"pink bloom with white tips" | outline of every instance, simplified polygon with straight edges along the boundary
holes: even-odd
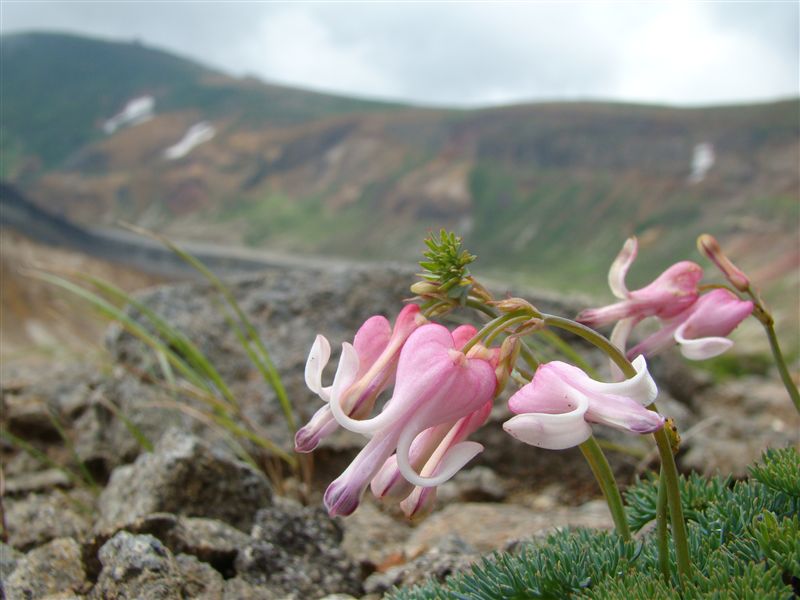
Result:
[[[509,407],[516,415],[502,425],[507,432],[524,443],[548,449],[560,450],[581,444],[592,435],[590,423],[600,423],[625,431],[641,434],[656,431],[664,425],[664,419],[659,414],[646,408],[657,396],[657,388],[647,369],[644,357],[638,357],[633,363],[637,373],[633,378],[614,383],[603,383],[592,379],[580,369],[559,361],[550,362],[539,366],[532,380],[509,399]]]
[[[330,515],[349,515],[356,509],[366,488],[392,454],[396,454],[397,466],[403,477],[412,484],[422,486],[436,486],[446,481],[483,448],[479,443],[462,441],[447,448],[441,458],[438,474],[430,477],[417,473],[411,463],[411,447],[415,439],[427,429],[455,421],[476,411],[492,400],[496,384],[495,370],[489,362],[480,358],[469,358],[456,348],[452,335],[444,326],[426,323],[411,334],[401,350],[393,395],[379,415],[365,420],[353,419],[346,414],[337,382],[350,381],[359,370],[359,358],[352,345],[344,343],[339,367],[331,392],[330,408],[336,421],[347,429],[370,436],[370,440],[341,476],[331,483],[325,493],[324,501]]]
[[[418,470],[422,476],[434,476],[440,474],[442,460],[450,449],[467,438],[485,423],[492,409],[493,404],[491,400],[476,411],[454,422],[449,422],[427,429],[416,437],[409,452],[409,462],[414,470]],[[436,495],[436,487],[414,486],[403,477],[397,465],[397,457],[392,454],[370,484],[374,495],[385,501],[403,501],[399,504],[408,518],[418,518],[431,511]]]
[[[359,369],[354,373],[346,373],[347,379],[339,379],[339,373],[331,386],[322,386],[322,373],[330,358],[331,350],[328,340],[322,335],[317,336],[308,357],[305,370],[305,381],[308,388],[326,402],[312,417],[306,425],[297,431],[295,438],[295,451],[300,452],[311,452],[323,438],[332,433],[338,426],[330,410],[331,393],[335,388],[343,397],[339,399],[348,415],[355,418],[364,418],[370,414],[380,393],[393,383],[401,348],[410,334],[427,320],[421,315],[419,306],[410,304],[400,310],[393,329],[384,316],[373,316],[364,323],[355,335],[352,347],[359,358]]]
[[[664,321],[662,328],[642,341],[628,352],[629,358],[641,355],[652,356],[675,344],[679,346],[681,353],[687,358],[693,360],[703,360],[722,354],[734,344],[727,337],[753,310],[753,302],[742,300],[728,290],[720,288],[712,291],[700,297],[695,304],[671,319]]]
[[[642,319],[652,316],[667,318],[675,316],[694,303],[699,296],[698,285],[703,273],[702,268],[694,262],[684,261],[672,265],[647,286],[635,291],[628,291],[625,281],[627,273],[637,254],[638,243],[635,237],[631,237],[626,242],[610,269],[608,279],[612,293],[622,301],[604,307],[584,310],[577,317],[578,321],[591,327],[598,327],[618,321],[629,319],[628,330]]]

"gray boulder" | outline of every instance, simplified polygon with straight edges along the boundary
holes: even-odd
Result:
[[[87,586],[86,575],[81,556],[81,547],[75,540],[68,538],[59,538],[30,552],[18,561],[13,572],[5,581],[4,589],[7,600],[35,600],[60,592],[81,593]]]
[[[165,512],[183,515],[218,519],[241,529],[248,529],[257,510],[271,503],[272,489],[264,475],[227,453],[212,447],[201,439],[173,429],[164,436],[152,453],[142,454],[134,464],[116,468],[99,500],[100,517],[94,528],[99,532],[113,530],[153,513]]]
[[[357,565],[351,561],[340,547],[344,535],[338,524],[321,509],[303,507],[289,500],[277,499],[274,505],[258,512],[251,534],[253,541],[239,552],[235,565],[238,576],[249,584],[270,588],[280,598],[319,598],[331,593],[347,593],[359,595],[361,589],[361,573]]]
[[[100,548],[99,557],[102,567],[96,584],[92,590],[90,598],[97,600],[130,600],[134,599],[149,600],[182,600],[183,579],[179,565],[172,554],[159,540],[149,535],[135,535],[121,531]]]

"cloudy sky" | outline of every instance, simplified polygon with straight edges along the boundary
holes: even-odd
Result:
[[[430,105],[477,106],[537,100],[600,99],[692,105],[767,100],[800,94],[800,2],[537,2],[525,3],[411,2],[184,2],[126,1],[54,2],[3,0],[0,4],[0,32],[59,30],[123,40],[134,40],[182,54],[235,75],[250,74],[271,82],[365,97],[395,99]]]

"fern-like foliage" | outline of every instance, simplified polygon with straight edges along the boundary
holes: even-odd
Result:
[[[722,600],[788,600],[800,594],[800,498],[791,493],[800,478],[800,471],[790,471],[797,451],[783,450],[766,452],[759,464],[751,469],[755,479],[733,483],[729,478],[705,478],[695,475],[681,479],[681,495],[687,517],[688,541],[692,564],[691,574],[680,583],[674,568],[667,582],[659,569],[656,541],[648,534],[638,541],[625,543],[613,533],[582,529],[561,531],[550,535],[544,543],[523,545],[516,553],[496,553],[478,562],[468,571],[453,575],[445,583],[432,582],[416,587],[394,591],[390,596],[395,600],[507,600],[577,598],[631,600],[712,598]],[[636,483],[627,493],[631,523],[637,530],[654,518],[658,483],[657,478],[650,477]]]

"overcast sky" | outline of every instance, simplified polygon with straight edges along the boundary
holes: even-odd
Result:
[[[692,105],[766,100],[800,95],[800,2],[732,2],[698,3],[662,2],[513,3],[419,2],[366,3],[154,2],[149,1],[49,2],[1,0],[0,31],[58,30],[124,40],[138,39],[147,45],[169,50],[236,75],[250,74],[271,82],[364,97],[401,100],[430,105],[476,106],[540,100],[601,99]]]

